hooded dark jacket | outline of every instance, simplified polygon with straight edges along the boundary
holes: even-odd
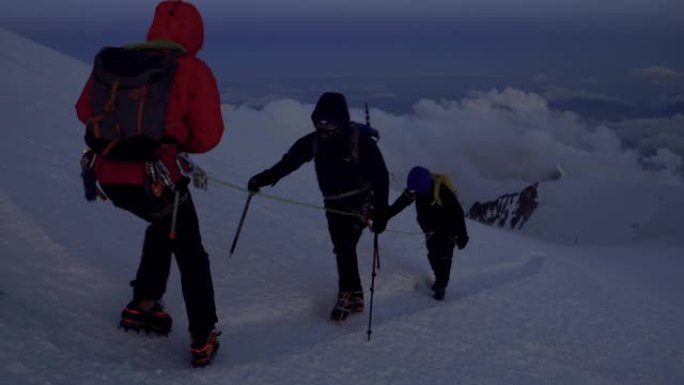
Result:
[[[258,175],[261,185],[272,185],[307,162],[314,160],[315,167],[319,188],[324,198],[327,207],[358,209],[365,203],[372,203],[375,208],[383,210],[387,207],[389,188],[389,176],[384,160],[374,139],[360,132],[350,120],[347,105],[343,95],[336,93],[325,93],[320,98],[312,114],[312,121],[318,121],[322,119],[336,122],[340,129],[333,135],[327,135],[319,130],[301,137],[274,166]]]

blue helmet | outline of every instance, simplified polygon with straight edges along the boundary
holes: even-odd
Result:
[[[407,177],[407,189],[411,191],[415,191],[419,195],[428,195],[432,187],[433,181],[431,172],[427,169],[421,166],[417,166],[411,169]]]

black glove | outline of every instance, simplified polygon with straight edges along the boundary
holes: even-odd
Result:
[[[273,185],[277,182],[277,178],[275,181],[271,174],[271,173],[267,170],[253,176],[248,182],[248,190],[253,193],[257,193],[261,187],[268,185]]]
[[[260,182],[259,177],[260,173],[254,176],[249,179],[247,187],[251,193],[255,193],[259,192],[260,187],[264,186]]]
[[[461,250],[466,247],[467,243],[468,245],[469,238],[467,234],[462,234],[464,235],[459,235],[456,240],[456,244],[459,250]]]
[[[371,231],[374,233],[378,234],[382,233],[386,229],[388,222],[389,219],[384,211],[376,213],[371,225]]]

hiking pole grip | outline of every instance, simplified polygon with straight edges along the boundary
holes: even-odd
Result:
[[[239,221],[238,227],[231,246],[230,253],[229,257],[231,257],[234,252],[245,218],[252,198],[255,193],[250,191],[244,207],[243,210],[241,217]]]

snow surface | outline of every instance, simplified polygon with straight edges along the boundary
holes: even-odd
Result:
[[[83,199],[78,165],[83,131],[72,107],[89,72],[89,66],[0,29],[0,113],[2,117],[0,212],[0,248],[3,264],[0,274],[0,379],[1,384],[161,384],[583,384],[684,384],[684,326],[682,220],[681,185],[631,179],[621,185],[614,174],[597,188],[611,201],[607,206],[637,212],[642,228],[616,209],[605,220],[594,223],[593,211],[581,209],[581,183],[569,176],[541,191],[540,206],[527,226],[538,229],[553,227],[556,235],[582,226],[581,233],[539,239],[467,221],[472,243],[456,255],[446,302],[435,302],[429,295],[430,272],[412,208],[398,216],[381,237],[381,269],[376,277],[371,341],[367,341],[368,311],[340,325],[326,321],[337,291],[335,265],[322,211],[258,196],[254,198],[234,256],[227,255],[246,197],[245,192],[217,181],[243,186],[250,175],[273,163],[307,127],[311,106],[291,100],[278,101],[260,110],[224,105],[228,130],[216,151],[194,158],[215,178],[207,192],[194,191],[206,247],[212,262],[222,348],[211,367],[193,370],[189,364],[189,340],[177,269],[172,270],[165,302],[175,321],[174,332],[167,338],[125,333],[117,328],[121,308],[131,298],[128,283],[137,268],[144,223],[106,203],[88,203]],[[265,193],[316,205],[321,204],[311,165],[306,165]],[[415,159],[391,147],[398,140],[389,133],[380,141],[395,178],[392,199],[398,195],[402,171]],[[372,238],[369,232],[359,243],[359,258],[366,295],[370,299]],[[406,119],[374,111],[381,121]],[[587,236],[612,242],[583,242]],[[634,194],[625,185],[639,188]]]

